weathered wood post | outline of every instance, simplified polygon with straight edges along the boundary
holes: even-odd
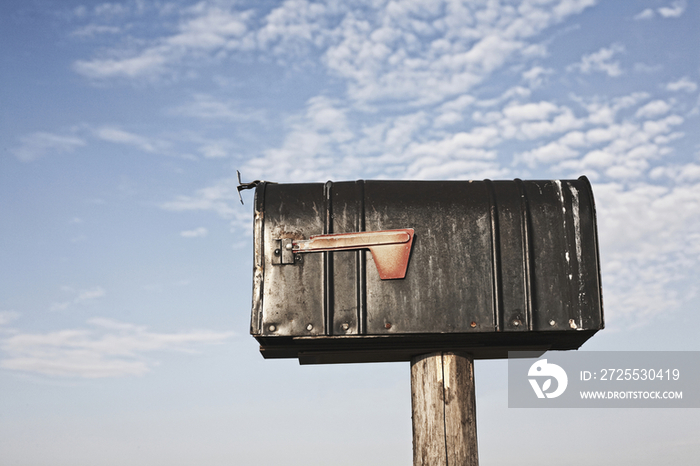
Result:
[[[413,466],[478,466],[475,389],[472,355],[465,353],[437,352],[414,357],[411,361],[411,390],[413,437]]]

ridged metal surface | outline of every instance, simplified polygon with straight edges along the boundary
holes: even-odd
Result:
[[[261,183],[256,187],[255,258],[254,291],[251,332],[261,343],[265,357],[299,357],[307,362],[347,362],[356,360],[399,360],[425,348],[473,350],[474,356],[500,354],[506,349],[560,347],[564,349],[576,348],[604,325],[593,197],[588,179],[536,181],[371,181],[288,184]],[[405,279],[381,281],[371,255],[365,250],[304,254],[292,265],[272,265],[272,249],[279,238],[307,239],[312,235],[400,229],[414,228],[415,236]]]

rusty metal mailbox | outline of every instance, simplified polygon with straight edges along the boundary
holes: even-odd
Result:
[[[410,360],[412,356],[440,350],[467,351],[477,359],[507,357],[507,351],[520,350],[576,349],[603,326],[603,317],[594,201],[589,181],[583,176],[577,180],[535,181],[368,181],[286,184],[263,182],[255,183],[254,274],[251,332],[259,342],[265,358],[297,358],[303,364]]]

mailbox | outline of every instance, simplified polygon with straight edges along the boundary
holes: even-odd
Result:
[[[576,180],[532,181],[361,181],[289,184],[254,182],[244,187],[255,187],[253,299],[251,329],[265,358],[297,358],[303,364],[410,360],[414,356],[435,351],[465,351],[478,359],[507,357],[508,350],[575,350],[604,325],[594,202],[589,181],[584,176]]]

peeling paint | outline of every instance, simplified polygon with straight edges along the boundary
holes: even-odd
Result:
[[[582,328],[583,321],[582,312],[585,294],[583,293],[584,287],[582,252],[581,226],[580,217],[580,202],[578,190],[573,186],[569,184],[569,189],[572,195],[572,211],[574,223],[575,239],[575,245],[577,258],[579,286],[579,292],[578,299],[579,303],[578,310],[580,326]]]
[[[581,263],[582,251],[581,238],[580,211],[580,207],[579,194],[577,189],[573,186],[569,186],[572,196],[572,203],[575,237],[575,244],[577,259],[578,262]]]
[[[557,192],[559,197],[560,203],[562,207],[563,214],[565,215],[567,211],[563,193],[561,180],[554,180],[554,182],[557,188]]]
[[[277,237],[277,238],[282,239],[303,240],[304,236],[300,230],[293,231],[281,230],[280,230],[273,235]]]

